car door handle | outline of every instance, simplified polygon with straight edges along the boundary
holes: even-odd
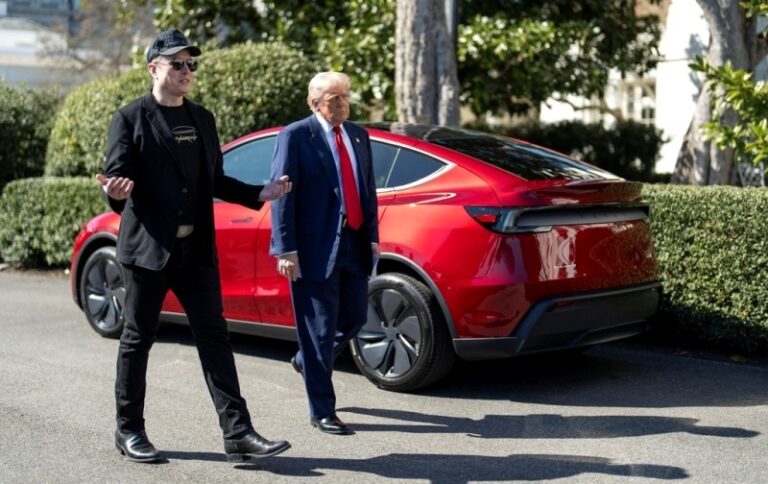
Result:
[[[230,220],[230,223],[235,224],[249,223],[249,222],[253,221],[253,217],[249,216],[247,217],[246,217],[238,219],[234,219]]]

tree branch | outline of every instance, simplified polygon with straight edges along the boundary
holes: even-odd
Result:
[[[605,100],[601,98],[595,103],[582,106],[578,106],[566,98],[560,95],[555,95],[551,97],[555,101],[569,105],[574,111],[579,111],[596,110],[602,114],[609,114],[613,116],[615,120],[619,122],[624,121],[624,116],[619,108],[613,108],[609,107]]]

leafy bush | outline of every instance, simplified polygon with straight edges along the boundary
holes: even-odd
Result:
[[[98,184],[92,177],[82,178],[29,178],[8,183],[0,198],[0,254],[6,262],[24,267],[59,266],[69,264],[74,237],[86,221],[107,208]]]
[[[651,227],[664,290],[662,312],[665,320],[661,328],[667,338],[687,345],[699,343],[727,350],[766,354],[768,349],[768,281],[768,227],[765,223],[765,215],[768,211],[768,192],[759,188],[697,187],[673,185],[646,185],[643,194],[651,206]]]
[[[147,92],[150,86],[150,78],[145,68],[136,68],[118,77],[103,78],[81,85],[68,95],[56,119],[48,147],[45,174],[49,176],[91,176],[103,170],[107,136],[110,120],[115,111],[128,102]]]
[[[7,182],[21,178],[42,175],[45,164],[45,153],[56,110],[61,101],[61,95],[55,90],[36,90],[12,87],[6,84],[0,78],[0,147],[0,192]]]
[[[201,58],[201,67],[196,73],[196,83],[189,98],[201,103],[216,115],[221,142],[225,142],[254,130],[286,123],[310,114],[306,105],[306,85],[315,71],[312,65],[300,52],[279,44],[248,44],[208,51]],[[150,78],[144,66],[115,78],[97,80],[82,86],[70,94],[56,120],[48,150],[47,176],[91,176],[103,169],[109,121],[115,111],[132,100],[146,93],[150,86]]]
[[[653,127],[630,121],[617,123],[614,127],[607,129],[600,124],[588,124],[577,121],[565,121],[551,124],[535,123],[497,129],[497,133],[531,142],[582,160],[629,180],[651,182],[655,182],[664,178],[654,174],[654,167],[659,155],[660,148],[664,141],[661,131]],[[480,129],[489,130],[481,125]]]
[[[308,82],[317,71],[301,52],[280,44],[259,44],[245,43],[228,48],[211,51],[202,56],[201,65],[191,97],[199,101],[216,116],[220,139],[224,143],[254,130],[285,124],[310,115],[306,100]]]

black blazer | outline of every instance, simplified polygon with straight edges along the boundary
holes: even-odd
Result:
[[[186,180],[180,159],[174,149],[175,143],[171,132],[152,94],[148,94],[119,109],[113,116],[109,130],[105,171],[106,177],[127,177],[134,181],[134,187],[128,200],[118,201],[107,197],[111,208],[122,215],[117,245],[117,257],[120,262],[158,271],[164,267],[175,244],[180,212],[184,198],[188,193]],[[197,128],[203,145],[204,167],[200,174],[199,197],[204,197],[205,203],[200,203],[195,223],[195,237],[203,255],[201,263],[213,266],[217,264],[214,239],[213,196],[257,210],[264,204],[257,199],[263,186],[249,185],[224,175],[223,162],[218,135],[213,115],[200,105],[185,99],[184,104]]]

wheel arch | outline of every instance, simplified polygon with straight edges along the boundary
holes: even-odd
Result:
[[[75,266],[76,273],[74,275],[75,289],[74,294],[77,305],[82,309],[82,303],[80,293],[79,285],[83,269],[89,257],[97,250],[103,247],[110,246],[116,247],[117,241],[117,237],[110,233],[101,233],[89,238],[80,251]]]
[[[390,253],[382,253],[377,264],[377,274],[382,274],[394,272],[399,272],[411,276],[427,286],[435,297],[447,327],[452,339],[456,338],[456,331],[451,313],[443,296],[438,287],[424,269],[411,260],[398,254]]]

